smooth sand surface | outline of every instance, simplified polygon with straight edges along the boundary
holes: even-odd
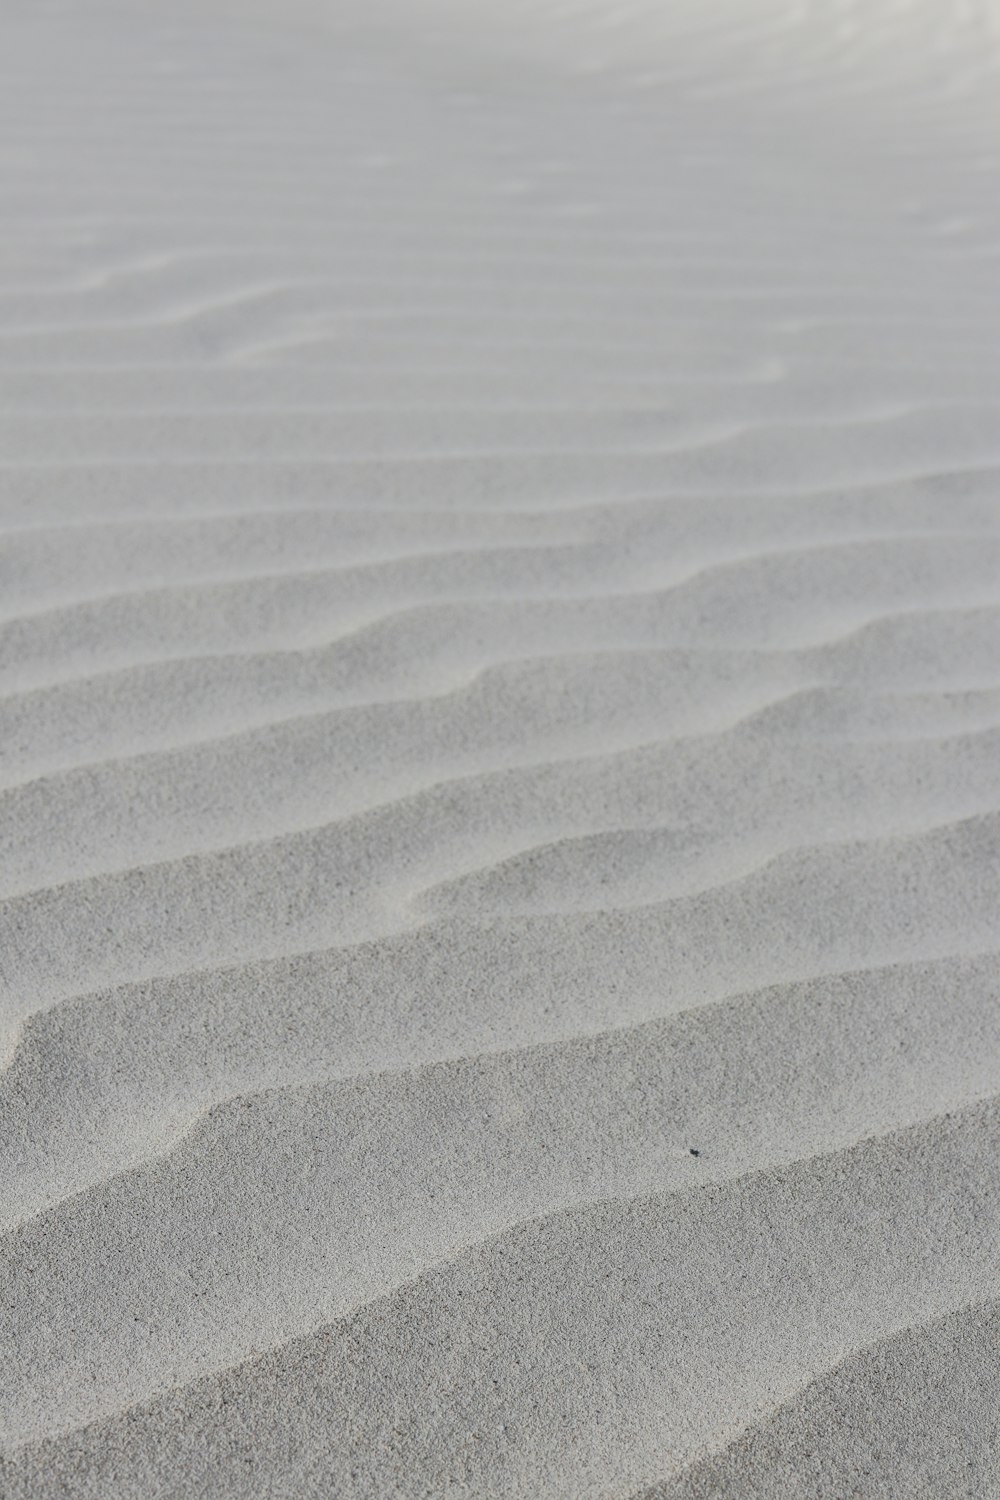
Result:
[[[466,0],[6,1],[0,67],[0,971],[0,1494],[6,1500],[464,1497],[468,1500],[988,1500],[1000,1490],[1000,8],[989,0]]]

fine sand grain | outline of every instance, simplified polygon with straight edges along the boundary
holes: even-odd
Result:
[[[997,1500],[1000,1476],[1000,0],[142,0],[6,0],[0,54],[0,1290],[0,1498],[111,1500]]]

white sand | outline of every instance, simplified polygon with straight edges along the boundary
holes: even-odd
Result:
[[[987,1500],[1000,1494],[1000,113],[1000,5],[994,0],[515,0],[7,1],[0,64],[0,900],[3,910],[0,1112],[0,1494],[7,1500],[357,1497]]]

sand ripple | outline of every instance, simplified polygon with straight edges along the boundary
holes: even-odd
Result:
[[[860,3],[471,4],[153,3],[13,5],[0,75],[5,232],[0,247],[0,1313],[0,1492],[5,1497],[435,1497],[626,1500],[809,1496],[986,1500],[999,1489],[1000,1099],[1000,362],[996,304],[996,28],[992,5]]]

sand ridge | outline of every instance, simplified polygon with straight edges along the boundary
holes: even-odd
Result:
[[[987,1499],[998,1492],[1000,673],[1000,361],[995,297],[997,6],[755,0],[346,5],[52,1],[8,6],[0,104],[5,233],[0,241],[0,1390],[0,1495],[18,1497],[358,1496],[660,1500],[702,1497]]]

